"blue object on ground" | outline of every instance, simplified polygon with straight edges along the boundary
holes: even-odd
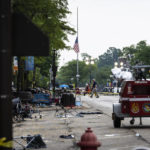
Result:
[[[82,106],[81,101],[76,101],[75,104],[77,106],[81,106],[81,104]]]

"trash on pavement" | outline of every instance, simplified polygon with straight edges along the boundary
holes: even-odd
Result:
[[[138,133],[136,133],[136,137],[139,137],[141,135]]]
[[[67,114],[58,114],[60,115],[56,115],[56,117],[61,118],[69,118],[74,117],[74,116]]]
[[[79,113],[75,115],[78,117],[85,117],[81,114]]]
[[[119,134],[107,134],[104,136],[108,137],[112,137],[117,135]]]
[[[97,114],[102,114],[102,112],[98,112],[100,111],[96,112],[80,112],[80,114],[84,115]]]
[[[70,135],[72,134],[68,135],[60,135],[60,138],[70,139],[74,139],[74,135]]]

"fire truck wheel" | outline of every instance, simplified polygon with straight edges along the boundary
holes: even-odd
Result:
[[[121,119],[115,116],[113,121],[114,127],[115,128],[120,128],[121,124]]]
[[[133,120],[130,120],[130,124],[133,125],[135,121],[135,119],[131,119]]]

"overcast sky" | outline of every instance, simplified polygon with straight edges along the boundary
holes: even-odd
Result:
[[[79,39],[79,46],[80,48],[79,59],[81,59],[80,54],[83,53],[87,53],[96,59],[100,55],[104,53],[110,47],[114,47],[122,49],[123,47],[128,46],[132,44],[136,44],[142,40],[146,40],[150,46],[150,0],[69,0],[69,10],[73,13],[68,16],[68,22],[71,27],[77,28],[77,6],[78,8],[78,17]],[[67,62],[76,59],[76,54],[73,49],[71,52],[65,51],[61,52],[60,65],[63,65]],[[73,47],[75,41],[76,35],[72,36],[68,36],[70,41],[69,44]]]

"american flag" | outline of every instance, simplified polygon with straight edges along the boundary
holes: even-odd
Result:
[[[78,41],[78,37],[76,37],[75,43],[73,48],[76,53],[79,53],[79,46]]]

